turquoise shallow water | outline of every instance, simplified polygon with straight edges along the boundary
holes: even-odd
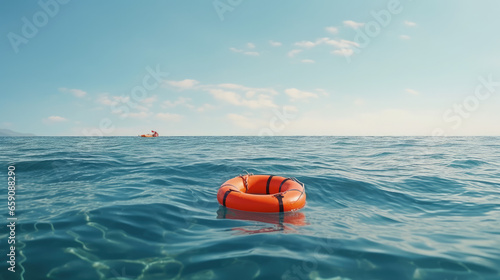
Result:
[[[16,230],[17,248],[16,273],[7,272],[7,229],[1,231],[0,279],[311,279],[500,279],[500,138],[488,137],[449,138],[413,137],[164,137],[149,139],[129,137],[83,138],[77,137],[2,137],[0,142],[0,181],[5,183],[0,199],[5,205],[0,212],[5,225],[7,216],[7,167],[12,163],[16,166],[17,193],[16,200],[18,223]],[[247,213],[228,210],[217,203],[216,194],[220,184],[244,171],[256,174],[270,174],[295,177],[306,184],[307,204],[300,212],[284,215]]]

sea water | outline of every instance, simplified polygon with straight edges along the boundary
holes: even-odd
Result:
[[[500,137],[430,137],[163,137],[155,138],[121,137],[4,137],[0,139],[0,212],[3,224],[1,234],[0,279],[338,279],[500,279]],[[223,208],[216,200],[217,189],[225,180],[247,173],[270,174],[296,178],[305,184],[308,204],[301,211],[282,215],[241,212]],[[16,272],[8,272],[7,182],[9,166],[15,166],[16,188]]]

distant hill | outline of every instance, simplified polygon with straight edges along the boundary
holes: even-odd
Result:
[[[9,129],[0,129],[0,136],[36,136],[36,135],[29,133],[22,133],[13,131]]]

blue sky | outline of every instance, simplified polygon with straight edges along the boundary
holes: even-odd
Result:
[[[2,99],[0,106],[0,127],[40,135],[138,135],[154,129],[164,136],[173,135],[500,135],[500,62],[500,39],[498,35],[500,1],[278,1],[244,0],[198,1],[194,4],[188,1],[43,1],[5,1],[1,3],[0,84]]]

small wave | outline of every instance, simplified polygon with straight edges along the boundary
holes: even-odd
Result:
[[[19,265],[25,279],[160,279],[164,278],[193,279],[385,279],[389,276],[396,279],[495,279],[499,277],[500,243],[498,225],[500,219],[499,138],[458,138],[434,139],[423,137],[163,137],[149,141],[132,137],[22,137],[8,139],[0,145],[1,162],[15,159],[17,182],[16,213],[20,217],[16,240],[19,244]],[[285,214],[238,213],[219,205],[216,199],[217,190],[223,182],[245,171],[253,173],[295,177],[306,185],[307,206],[299,211]],[[18,147],[24,153],[14,153]]]
[[[469,159],[467,160],[453,160],[448,166],[453,168],[470,169],[480,166],[487,165],[490,163],[481,160],[477,160]]]

